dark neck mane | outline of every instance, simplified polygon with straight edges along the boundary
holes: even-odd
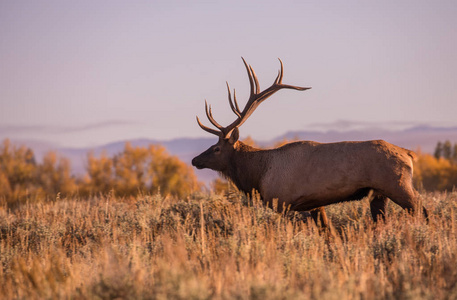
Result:
[[[238,141],[235,145],[235,152],[234,152],[226,170],[222,172],[222,175],[231,180],[237,187],[240,190],[247,194],[251,194],[253,189],[259,191],[261,180],[266,170],[268,159],[265,150],[255,148]]]

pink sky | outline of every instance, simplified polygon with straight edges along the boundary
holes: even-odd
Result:
[[[0,137],[44,140],[67,146],[87,146],[134,138],[169,139],[179,137],[209,136],[196,125],[195,114],[204,120],[204,99],[211,103],[215,117],[222,125],[231,122],[234,116],[227,103],[225,80],[237,90],[238,100],[242,106],[249,93],[248,80],[240,56],[244,57],[255,69],[263,89],[273,82],[279,68],[278,57],[283,60],[285,68],[284,83],[313,87],[308,92],[281,91],[261,105],[241,129],[241,135],[267,140],[288,131],[312,129],[312,124],[341,124],[340,120],[378,124],[432,124],[448,126],[457,126],[457,1],[344,1],[215,1],[211,2],[183,1],[1,1],[0,9]]]

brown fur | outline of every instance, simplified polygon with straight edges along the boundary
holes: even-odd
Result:
[[[412,185],[413,152],[381,140],[360,142],[320,143],[308,141],[294,142],[275,149],[263,150],[251,147],[239,141],[234,142],[221,138],[218,143],[194,159],[191,163],[198,168],[209,168],[217,171],[233,181],[240,190],[249,194],[254,190],[258,191],[263,201],[268,205],[277,200],[279,209],[286,207],[296,211],[319,209],[322,218],[326,218],[324,210],[320,207],[344,201],[358,200],[366,196],[373,189],[374,195],[371,207],[373,217],[376,221],[380,216],[384,216],[388,198],[405,209],[417,211],[418,205],[415,191]],[[214,148],[220,149],[215,153]]]

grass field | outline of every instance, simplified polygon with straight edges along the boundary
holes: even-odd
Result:
[[[330,206],[327,211],[332,224],[329,230],[320,229],[299,215],[284,217],[265,208],[257,200],[251,201],[236,193],[226,196],[199,194],[191,195],[185,200],[170,199],[159,195],[145,195],[127,199],[108,196],[85,199],[66,199],[23,205],[11,211],[4,206],[0,208],[0,299],[209,299],[457,299],[457,192],[445,194],[423,194],[422,199],[430,214],[430,223],[407,215],[390,203],[387,222],[374,224],[370,217],[368,200]]]

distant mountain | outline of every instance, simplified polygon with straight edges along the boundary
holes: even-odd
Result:
[[[446,127],[416,126],[408,129],[400,130],[388,130],[374,127],[363,129],[340,131],[335,130],[321,131],[291,131],[269,141],[260,141],[259,144],[266,147],[270,146],[277,142],[285,139],[292,140],[296,139],[303,140],[311,140],[319,142],[355,141],[364,140],[382,139],[399,146],[414,150],[420,149],[423,152],[432,153],[438,141],[450,140],[457,143],[457,127]],[[169,140],[138,139],[121,141],[90,148],[62,148],[46,142],[18,140],[13,140],[14,143],[28,146],[33,149],[39,162],[47,151],[54,150],[71,161],[73,172],[79,175],[84,174],[87,155],[91,150],[95,155],[99,155],[104,151],[110,156],[122,151],[126,142],[130,142],[134,146],[140,146],[145,147],[151,144],[159,144],[164,146],[170,154],[178,156],[183,161],[190,164],[193,157],[206,149],[217,141],[214,137],[206,138],[181,138]],[[217,176],[216,172],[209,170],[194,170],[201,181],[208,183]]]

